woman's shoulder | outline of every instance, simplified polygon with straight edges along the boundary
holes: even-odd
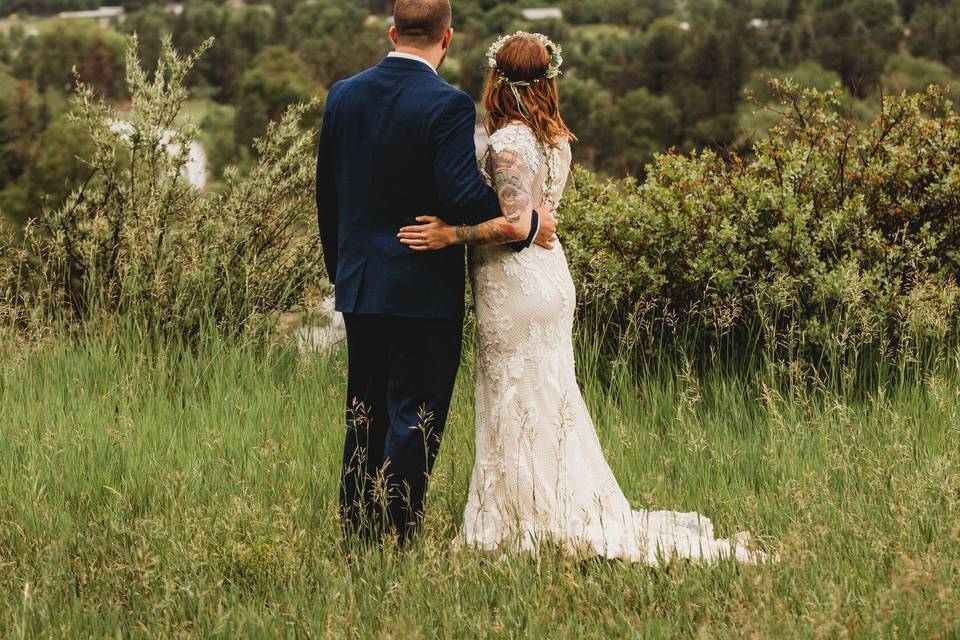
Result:
[[[536,141],[535,135],[528,124],[520,122],[510,122],[493,132],[490,136],[491,145],[498,151],[497,146],[505,147],[518,142],[528,143]]]
[[[541,152],[541,146],[532,128],[527,123],[515,121],[507,124],[493,132],[489,137],[487,148],[487,153],[492,152],[496,155],[510,152],[521,156],[529,167],[535,171],[539,169],[542,157]],[[558,150],[561,158],[567,158],[571,155],[570,142],[565,136],[557,140],[557,144],[554,148]]]
[[[529,145],[537,146],[537,138],[533,130],[530,125],[524,122],[515,121],[507,124],[493,132],[489,138],[491,146],[498,145],[504,146],[518,142]],[[555,147],[561,150],[570,149],[570,142],[568,138],[564,136],[557,139]]]
[[[494,160],[503,157],[503,154],[510,154],[520,157],[523,161],[534,173],[539,169],[540,161],[535,137],[529,126],[523,123],[510,123],[491,133],[487,150],[493,153]]]

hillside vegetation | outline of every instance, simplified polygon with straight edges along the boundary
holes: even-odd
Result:
[[[749,91],[761,105],[778,103],[767,89],[766,79],[791,77],[802,85],[827,90],[839,83],[857,122],[867,124],[881,109],[882,95],[924,92],[929,84],[951,85],[960,73],[960,0],[759,0],[748,3],[731,0],[695,0],[683,3],[642,0],[559,0],[555,3],[460,0],[454,2],[457,36],[442,75],[478,98],[487,67],[484,55],[492,39],[521,28],[544,31],[563,44],[565,61],[561,90],[564,115],[581,140],[574,148],[577,162],[604,175],[642,177],[654,154],[673,147],[682,152],[707,149],[744,155],[775,121],[743,96]],[[203,142],[210,160],[211,188],[220,188],[228,164],[248,171],[257,161],[252,142],[292,104],[322,98],[331,84],[377,62],[389,48],[385,17],[391,3],[378,0],[280,0],[244,5],[198,0],[177,4],[127,0],[125,17],[102,28],[95,22],[57,19],[52,13],[100,4],[95,0],[7,0],[0,2],[0,15],[19,13],[0,30],[0,170],[0,211],[19,226],[45,206],[58,206],[85,178],[84,168],[68,150],[89,147],[84,131],[69,124],[67,96],[75,89],[74,66],[81,81],[121,105],[130,97],[124,83],[125,35],[139,33],[139,55],[152,73],[167,34],[180,51],[192,51],[211,36],[216,41],[186,80],[195,98],[208,102],[202,113]],[[563,21],[527,22],[521,8],[553,3],[563,10]],[[319,123],[319,108],[304,115],[311,127]]]
[[[20,159],[32,185],[56,186],[23,224],[0,223],[0,638],[155,637],[366,638],[750,637],[955,638],[960,629],[960,351],[957,338],[960,123],[949,94],[940,87],[879,99],[871,116],[847,87],[773,81],[758,97],[769,131],[737,152],[675,150],[655,157],[642,180],[612,178],[578,167],[562,211],[561,236],[578,286],[577,373],[607,455],[623,489],[637,507],[700,511],[712,517],[721,536],[747,530],[780,561],[759,567],[676,563],[657,569],[555,553],[494,557],[450,548],[462,511],[473,453],[473,327],[468,323],[465,356],[445,442],[429,495],[426,531],[412,550],[342,548],[334,513],[342,442],[345,357],[342,345],[320,355],[299,354],[278,321],[282,312],[312,312],[327,292],[314,230],[313,147],[318,99],[291,91],[254,146],[206,192],[192,188],[181,176],[187,153],[169,153],[166,145],[237,131],[212,117],[241,117],[222,104],[195,122],[182,111],[205,73],[226,67],[201,40],[192,56],[163,43],[156,65],[141,65],[134,40],[113,95],[80,69],[74,97],[37,137],[36,147],[3,139],[1,159]],[[276,47],[256,54],[270,65],[251,81],[271,94],[305,69]],[[56,93],[0,76],[16,97],[18,118],[45,113]],[[653,94],[617,105],[668,104]]]

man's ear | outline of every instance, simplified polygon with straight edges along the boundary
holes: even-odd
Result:
[[[398,34],[396,26],[391,26],[388,31],[388,36],[395,47],[397,46],[398,42]]]
[[[442,42],[442,47],[444,50],[448,49],[450,45],[453,38],[454,33],[454,29],[451,27],[447,29]]]

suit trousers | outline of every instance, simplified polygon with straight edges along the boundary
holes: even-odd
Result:
[[[438,452],[448,413],[461,355],[463,319],[425,319],[344,313],[347,337],[348,366],[346,432],[340,494],[341,523],[347,538],[357,537],[377,541],[384,535],[395,535],[401,545],[410,539],[422,520],[424,499],[430,474]]]

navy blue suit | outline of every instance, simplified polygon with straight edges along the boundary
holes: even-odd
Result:
[[[421,520],[426,481],[438,451],[460,358],[465,276],[463,246],[452,246],[439,251],[416,252],[398,242],[397,232],[420,215],[434,214],[451,224],[475,224],[501,216],[497,195],[481,179],[476,163],[474,133],[476,113],[472,99],[447,83],[420,61],[388,56],[377,66],[334,85],[329,91],[318,150],[317,177],[318,218],[327,272],[336,289],[336,309],[344,313],[348,345],[347,430],[341,491],[341,520],[348,534],[378,535],[388,528],[405,542]],[[385,501],[374,489],[376,475],[383,474],[387,493]]]
[[[483,181],[477,169],[474,138],[476,112],[471,97],[442,80],[424,64],[416,60],[388,57],[375,67],[333,86],[328,95],[318,154],[317,193],[320,227],[327,270],[336,287],[336,308],[343,313],[384,314],[407,317],[459,319],[464,311],[464,247],[452,246],[440,251],[417,253],[402,245],[396,237],[400,227],[416,224],[416,216],[433,213],[449,224],[474,224],[501,216],[497,195]]]

